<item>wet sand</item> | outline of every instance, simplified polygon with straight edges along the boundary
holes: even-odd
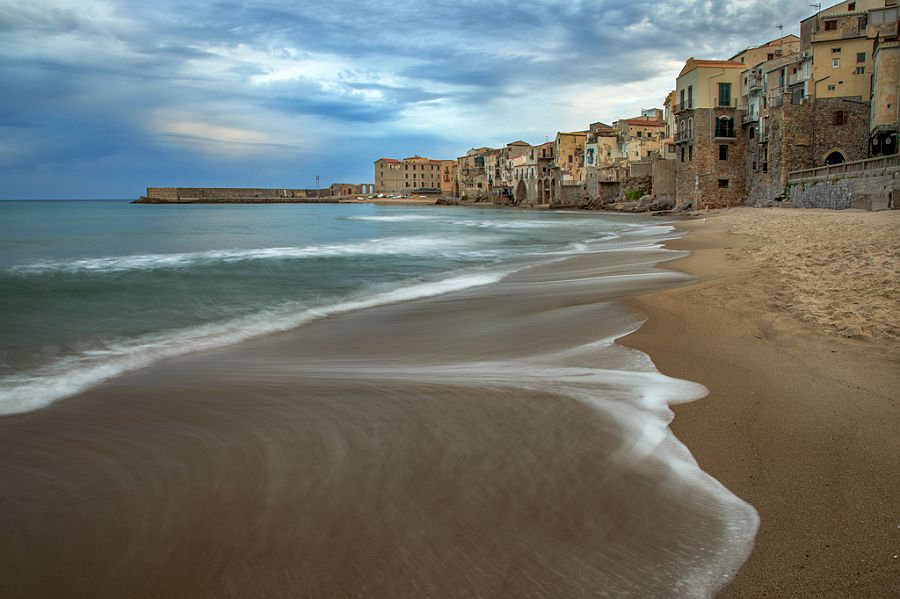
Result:
[[[703,468],[759,510],[761,522],[753,553],[732,584],[720,596],[727,598],[763,597],[880,598],[897,596],[900,587],[900,486],[897,463],[900,452],[900,347],[896,342],[898,252],[900,213],[870,213],[739,209],[679,223],[690,235],[668,243],[668,247],[693,251],[690,257],[666,264],[701,278],[698,284],[639,297],[633,304],[650,319],[646,325],[621,342],[648,352],[663,373],[704,383],[711,394],[701,401],[677,406],[672,430],[691,450]],[[882,265],[876,274],[867,271],[875,261]]]
[[[174,360],[123,376],[41,410],[0,419],[0,597],[27,597],[704,597],[727,584],[748,554],[756,528],[756,511],[699,469],[669,429],[669,404],[702,397],[703,387],[658,374],[643,354],[611,343],[639,322],[622,299],[688,282],[683,275],[651,268],[664,250],[643,250],[615,255],[588,255],[520,272],[496,284],[432,298],[335,315],[292,331]]]

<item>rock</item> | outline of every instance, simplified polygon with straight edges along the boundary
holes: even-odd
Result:
[[[666,211],[674,209],[675,205],[674,199],[669,197],[664,197],[655,200],[648,205],[648,210],[653,211]]]

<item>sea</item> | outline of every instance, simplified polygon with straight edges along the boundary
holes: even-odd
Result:
[[[445,293],[492,282],[532,262],[554,260],[599,245],[619,247],[643,243],[644,234],[670,230],[628,217],[599,218],[582,214],[426,207],[400,208],[365,204],[277,205],[136,205],[123,201],[8,201],[0,203],[0,415],[28,411],[74,394],[118,374],[186,353],[232,344],[248,338],[287,329],[338,312]]]
[[[751,551],[758,521],[755,510],[703,471],[669,429],[672,404],[702,399],[705,387],[659,374],[650,356],[614,343],[643,323],[625,302],[632,295],[688,283],[689,277],[664,268],[664,262],[682,255],[662,246],[679,235],[664,219],[589,212],[375,204],[138,205],[123,201],[3,201],[0,211],[0,474],[9,485],[0,499],[9,509],[0,536],[0,569],[19,572],[6,589],[19,597],[70,593],[94,596],[364,596],[368,597],[559,596],[711,597],[730,580]],[[53,543],[58,530],[66,530],[71,543]]]

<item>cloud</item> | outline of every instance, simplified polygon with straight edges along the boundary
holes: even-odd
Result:
[[[371,161],[382,155],[418,153],[438,157],[457,156],[473,145],[501,144],[519,137],[541,142],[557,130],[583,128],[588,122],[631,116],[641,108],[659,105],[687,56],[725,58],[743,48],[778,36],[777,23],[794,32],[807,9],[803,4],[756,1],[646,1],[546,0],[541,2],[448,0],[298,2],[294,0],[193,2],[118,0],[0,0],[0,72],[6,92],[0,95],[0,179],[6,196],[42,196],[49,171],[64,192],[85,197],[97,192],[132,197],[149,181],[203,184],[284,184],[312,179],[371,180]]]

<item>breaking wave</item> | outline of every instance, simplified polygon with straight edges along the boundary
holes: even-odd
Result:
[[[111,342],[95,349],[68,356],[37,370],[0,378],[0,416],[31,411],[76,394],[92,386],[126,372],[142,368],[165,359],[233,344],[262,335],[290,330],[313,320],[344,312],[444,294],[497,282],[513,270],[506,270],[457,276],[432,282],[424,282],[362,298],[353,299],[330,305],[314,307],[291,303],[227,321],[144,335],[133,339]]]
[[[198,252],[112,256],[61,261],[43,261],[10,267],[10,272],[21,274],[37,274],[50,272],[85,273],[111,273],[138,270],[178,269],[211,264],[232,263],[250,261],[284,260],[347,256],[374,255],[424,254],[447,248],[465,246],[465,239],[436,239],[424,236],[383,238],[348,244],[317,245],[301,247],[273,247],[269,248],[213,250]]]

